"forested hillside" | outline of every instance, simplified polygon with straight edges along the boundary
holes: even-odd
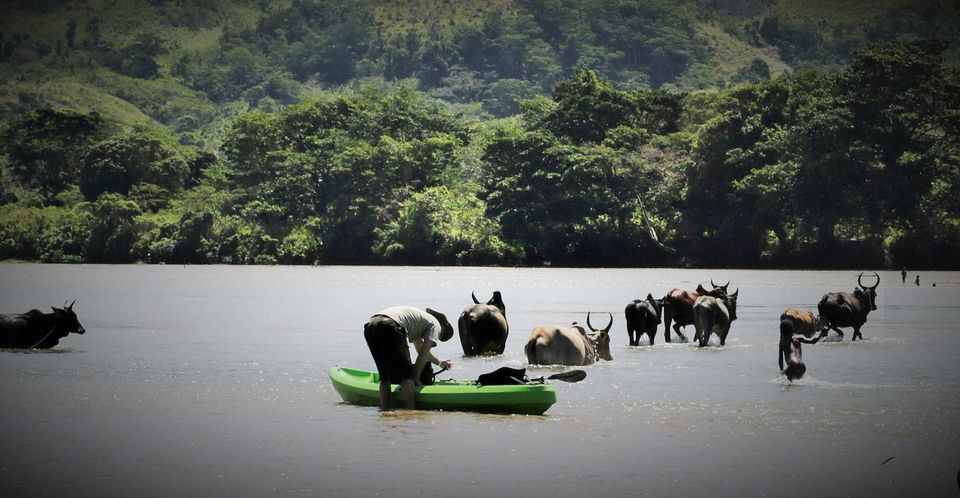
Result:
[[[641,0],[337,1],[86,1],[4,1],[0,24],[0,166],[0,258],[57,262],[322,263],[859,267],[867,266],[960,267],[960,75],[960,7],[955,2],[645,1]]]

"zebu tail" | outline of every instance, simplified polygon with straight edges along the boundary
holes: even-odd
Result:
[[[533,337],[527,341],[524,347],[524,352],[527,358],[528,364],[538,364],[536,356],[537,343],[539,339],[538,337]]]

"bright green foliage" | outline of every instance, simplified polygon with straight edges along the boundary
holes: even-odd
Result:
[[[303,224],[294,228],[282,240],[278,249],[278,259],[280,263],[289,264],[319,264],[322,260],[322,220],[318,218],[307,218]]]
[[[144,129],[139,129],[131,132],[114,136],[92,146],[84,157],[80,173],[79,186],[85,197],[89,200],[95,199],[105,192],[128,194],[137,184],[148,184],[156,187],[139,187],[138,192],[142,195],[147,191],[161,189],[171,193],[181,190],[190,174],[188,158],[180,151],[176,145],[156,134]]]
[[[228,132],[223,152],[234,167],[234,179],[245,191],[247,200],[241,215],[275,237],[283,239],[304,219],[316,218],[321,221],[309,232],[322,241],[322,260],[332,262],[364,262],[373,257],[367,250],[374,242],[379,213],[411,193],[438,184],[446,172],[457,167],[457,152],[465,144],[466,132],[453,116],[441,108],[424,100],[422,96],[404,88],[384,89],[360,86],[354,95],[333,95],[292,106],[277,114],[254,113],[241,117]],[[292,249],[280,258],[319,258],[314,254]]]
[[[851,65],[828,71],[805,70],[768,80],[763,65],[746,63],[728,88],[678,94],[677,72],[693,60],[702,69],[711,58],[690,47],[691,31],[725,37],[750,36],[764,63],[775,60],[761,32],[748,33],[734,16],[704,32],[711,11],[643,0],[505,1],[484,5],[468,23],[430,13],[416,22],[396,16],[397,6],[384,4],[365,13],[360,2],[299,1],[272,6],[248,5],[246,22],[220,30],[215,19],[229,3],[202,9],[177,5],[178,16],[210,28],[203,37],[180,40],[110,36],[102,22],[79,18],[65,47],[43,49],[40,40],[0,38],[0,70],[18,94],[0,103],[0,258],[54,261],[267,264],[340,264],[373,263],[865,267],[887,265],[960,267],[960,76],[945,42],[912,39],[854,50]],[[149,126],[107,126],[99,114],[39,108],[45,100],[64,98],[98,109],[107,90],[113,102],[143,110],[141,123],[155,117],[182,134],[175,137]],[[106,62],[119,55],[116,72],[104,66],[82,74],[83,86],[64,76],[26,91],[38,64]],[[371,83],[321,90],[325,85],[384,75],[403,84]],[[127,64],[139,54],[155,58],[157,69]],[[816,40],[794,57],[828,57],[808,50]],[[12,58],[25,69],[9,77]],[[494,121],[487,112],[501,114],[523,114]],[[430,97],[458,102],[453,107]]]
[[[82,159],[91,143],[104,136],[107,131],[102,118],[96,113],[87,114],[43,108],[26,114],[10,123],[0,136],[0,144],[7,155],[11,171],[15,179],[25,187],[38,189],[49,197],[77,182],[81,168]]]
[[[518,253],[500,239],[497,223],[486,216],[486,205],[471,192],[458,192],[439,185],[413,195],[401,204],[397,219],[390,221],[385,228],[378,230],[378,239],[374,247],[376,253],[383,256],[386,261],[407,264],[479,265],[511,262]]]
[[[790,124],[792,117],[790,106],[790,87],[787,79],[739,88],[726,95],[717,116],[708,121],[701,129],[693,150],[694,166],[688,169],[688,183],[685,202],[685,218],[690,225],[688,229],[700,235],[691,250],[697,252],[702,258],[739,264],[758,260],[765,247],[767,230],[771,230],[785,239],[784,212],[790,209],[789,170],[783,166],[783,129]],[[787,240],[780,240],[780,247],[785,247]]]
[[[489,139],[483,156],[487,165],[483,180],[489,214],[499,217],[506,240],[523,247],[528,261],[563,264],[619,264],[652,262],[658,255],[641,233],[642,229],[634,215],[639,202],[650,190],[643,159],[634,152],[649,138],[645,131],[634,128],[642,115],[638,101],[626,92],[615,90],[587,70],[559,86],[552,103],[531,101],[524,127],[502,127]]]
[[[93,217],[90,228],[90,237],[86,243],[85,254],[88,262],[97,263],[109,262],[114,263],[123,263],[133,261],[131,250],[137,237],[134,227],[134,220],[141,212],[137,204],[124,198],[121,194],[106,192],[90,205]]]
[[[853,65],[831,76],[805,72],[789,78],[738,88],[724,94],[714,116],[701,126],[693,151],[693,166],[689,170],[684,214],[691,243],[703,236],[699,259],[717,264],[750,264],[765,258],[776,264],[837,264],[854,259],[862,265],[875,265],[890,264],[937,260],[953,267],[955,259],[948,255],[958,239],[956,203],[944,203],[943,193],[957,182],[958,150],[956,72],[943,67],[941,55],[946,45],[935,41],[913,41],[858,51]],[[902,240],[928,240],[922,259],[914,260]],[[771,245],[769,234],[777,241]]]

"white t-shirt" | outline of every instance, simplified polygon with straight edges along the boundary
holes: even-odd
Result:
[[[407,332],[407,337],[409,342],[414,345],[415,350],[419,352],[423,344],[424,339],[432,341],[435,347],[439,342],[439,335],[442,329],[441,325],[438,320],[427,312],[411,306],[395,306],[384,310],[376,314],[386,316],[394,320],[402,326]]]

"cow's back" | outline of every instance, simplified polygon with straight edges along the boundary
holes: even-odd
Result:
[[[701,296],[693,303],[692,310],[693,322],[698,331],[704,330],[717,324],[719,317],[719,303],[717,299],[711,296]]]
[[[792,330],[794,334],[802,334],[808,338],[812,337],[817,330],[818,324],[817,318],[812,312],[800,310],[792,307],[787,309],[780,315],[781,322],[786,321],[790,322]]]
[[[687,325],[692,324],[694,319],[693,312],[693,306],[695,302],[700,296],[698,293],[676,289],[671,289],[663,299],[663,304],[664,312],[668,313],[671,320],[681,325]]]
[[[624,313],[628,330],[642,330],[642,326],[647,311],[643,305],[644,301],[637,299],[628,304],[625,308]]]
[[[586,340],[583,335],[578,329],[571,327],[549,326],[537,326],[532,330],[524,349],[528,363],[548,365],[556,364],[571,365],[587,365],[593,362],[592,356],[587,354]]]
[[[464,310],[458,322],[458,326],[465,354],[502,354],[509,330],[507,322],[501,311],[493,305],[477,304]]]
[[[635,300],[629,305],[625,311],[625,315],[628,325],[628,330],[638,330],[644,332],[650,332],[655,331],[660,321],[655,308],[648,300]]]
[[[42,339],[42,335],[37,335],[34,330],[39,330],[44,315],[40,310],[34,309],[26,313],[18,314],[0,314],[0,348],[28,348],[34,345],[38,340]]]
[[[818,311],[823,320],[828,324],[836,326],[851,326],[854,321],[855,310],[851,301],[856,299],[852,293],[840,292],[842,293],[826,293],[818,304]]]

